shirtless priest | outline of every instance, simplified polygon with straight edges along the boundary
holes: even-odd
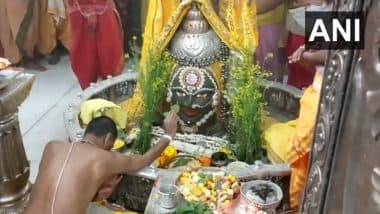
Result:
[[[120,179],[120,174],[134,172],[152,163],[161,153],[175,135],[177,130],[177,115],[171,111],[164,121],[164,128],[167,134],[163,136],[155,146],[143,155],[132,155],[128,156],[115,152],[109,152],[117,135],[116,127],[113,121],[107,117],[102,116],[94,119],[90,122],[86,129],[83,139],[77,143],[72,143],[57,141],[53,141],[48,143],[44,150],[35,185],[33,186],[30,200],[25,210],[26,214],[85,214],[89,203],[95,199],[100,200],[104,199],[110,195]]]

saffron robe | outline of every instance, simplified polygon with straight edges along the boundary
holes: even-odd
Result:
[[[300,112],[295,132],[296,132],[292,142],[292,147],[287,154],[287,160],[292,170],[290,185],[289,192],[290,190],[290,203],[292,208],[296,208],[300,202],[302,195],[307,174],[309,155],[311,148],[312,140],[313,142],[314,131],[319,104],[320,94],[320,89],[322,82],[322,75],[316,71],[314,79],[313,84],[306,89],[302,98],[301,99],[301,105]]]
[[[13,64],[19,63],[23,57],[34,58],[34,53],[38,38],[38,1],[32,0],[0,0],[0,42],[3,50],[3,54],[5,58],[9,59]]]
[[[39,13],[40,17],[39,34],[39,40],[37,46],[39,52],[44,55],[51,53],[57,45],[57,41],[60,41],[65,48],[69,50],[70,46],[70,35],[68,21],[65,7],[64,0],[39,0]]]
[[[290,166],[291,170],[290,193],[290,201],[291,207],[295,209],[298,207],[304,186],[307,174],[309,154],[314,134],[314,130],[318,108],[320,93],[320,89],[322,82],[322,75],[318,72],[316,72],[313,83],[305,90],[300,102],[300,110],[299,117],[295,120],[284,123],[275,123],[264,131],[264,138],[269,160],[273,163],[282,163],[287,162]]]

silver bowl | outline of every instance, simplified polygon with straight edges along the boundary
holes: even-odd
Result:
[[[253,207],[257,210],[264,211],[269,213],[274,211],[279,205],[283,197],[283,194],[281,188],[276,184],[270,181],[262,180],[255,180],[248,182],[244,183],[241,187],[241,194],[243,198],[244,201],[249,205]],[[269,202],[265,202],[257,197],[252,197],[250,191],[253,188],[257,188],[255,189],[264,188],[270,189],[273,193],[273,195],[274,199]]]

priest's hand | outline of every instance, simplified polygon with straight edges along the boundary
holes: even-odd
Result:
[[[172,111],[167,116],[164,121],[164,129],[166,133],[167,134],[171,137],[174,138],[175,135],[177,131],[178,117],[176,113]]]

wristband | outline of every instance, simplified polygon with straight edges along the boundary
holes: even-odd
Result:
[[[166,134],[162,135],[162,137],[168,139],[170,141],[172,141],[172,137]]]

